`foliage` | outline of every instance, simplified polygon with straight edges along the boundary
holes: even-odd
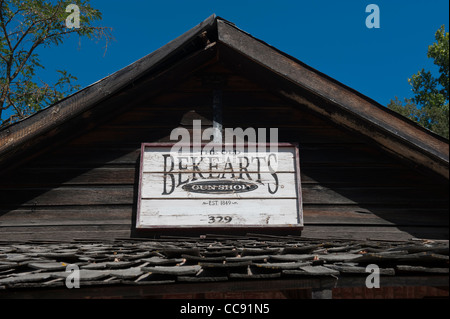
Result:
[[[102,18],[101,12],[91,7],[88,0],[53,1],[45,0],[0,0],[0,58],[1,62],[0,73],[0,124],[2,119],[2,114],[8,113],[12,115],[2,124],[14,122],[30,115],[44,107],[54,103],[69,94],[78,90],[79,86],[73,83],[78,79],[64,70],[58,70],[59,78],[54,84],[44,83],[38,76],[38,71],[46,68],[40,62],[37,52],[37,48],[49,48],[62,44],[66,38],[72,34],[91,39],[105,39],[107,45],[112,38],[110,28],[97,26],[94,24]],[[80,10],[80,28],[67,28],[66,19],[72,12],[66,12],[66,7],[70,4],[76,4]]]
[[[415,96],[411,99],[405,99],[403,104],[397,97],[388,104],[389,108],[405,116],[440,135],[449,138],[449,36],[449,32],[445,32],[445,26],[441,26],[437,31],[435,35],[436,42],[428,47],[427,57],[433,59],[435,65],[439,66],[439,78],[434,77],[431,72],[423,69],[411,77],[408,81],[412,87],[412,91]]]

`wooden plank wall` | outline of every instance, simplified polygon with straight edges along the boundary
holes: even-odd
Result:
[[[38,158],[0,179],[0,240],[60,240],[128,237],[141,235],[134,231],[140,146],[142,142],[168,142],[170,133],[175,126],[191,129],[192,119],[200,118],[206,127],[212,124],[212,90],[202,85],[202,74],[210,72],[227,75],[227,85],[223,93],[223,109],[224,127],[255,127],[279,127],[279,142],[299,142],[305,227],[302,235],[306,237],[402,240],[413,238],[448,239],[448,182],[415,171],[354,134],[343,130],[312,114],[302,107],[283,100],[241,77],[233,74],[218,64],[200,72],[184,83],[157,97],[129,106],[123,114],[45,155]]]

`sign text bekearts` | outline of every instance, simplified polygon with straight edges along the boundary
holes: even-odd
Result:
[[[269,149],[263,151],[247,147],[235,148],[228,148],[218,151],[201,149],[187,153],[173,152],[172,145],[152,144],[143,144],[141,151],[141,163],[137,228],[157,229],[162,228],[170,228],[251,227],[277,228],[282,227],[303,227],[303,220],[298,151],[296,146],[289,144],[278,144],[275,153]]]

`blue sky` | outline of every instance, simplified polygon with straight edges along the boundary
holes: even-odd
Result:
[[[448,31],[449,19],[449,0],[347,0],[343,1],[327,0],[295,1],[279,0],[275,1],[255,0],[226,1],[210,0],[151,1],[135,0],[91,0],[91,5],[104,13],[101,25],[112,27],[115,40],[104,51],[104,43],[73,37],[58,47],[40,51],[42,64],[47,67],[40,77],[51,82],[57,69],[65,69],[78,78],[78,83],[84,87],[126,66],[162,46],[196,25],[214,13],[236,24],[239,28],[268,43],[384,105],[396,96],[401,98],[413,96],[407,79],[422,68],[438,71],[426,56],[427,46],[433,43],[436,30],[444,23]],[[368,29],[364,22],[369,14],[365,12],[366,5],[374,3],[380,8],[380,29]]]

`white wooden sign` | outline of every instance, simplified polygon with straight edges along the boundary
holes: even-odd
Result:
[[[302,228],[303,220],[298,148],[291,144],[277,144],[277,152],[272,152],[268,146],[264,152],[247,147],[239,149],[235,148],[218,152],[201,150],[187,153],[172,152],[172,145],[152,144],[143,144],[141,150],[141,160],[139,194],[136,228],[158,229],[173,228],[241,228],[245,227],[250,228]]]

